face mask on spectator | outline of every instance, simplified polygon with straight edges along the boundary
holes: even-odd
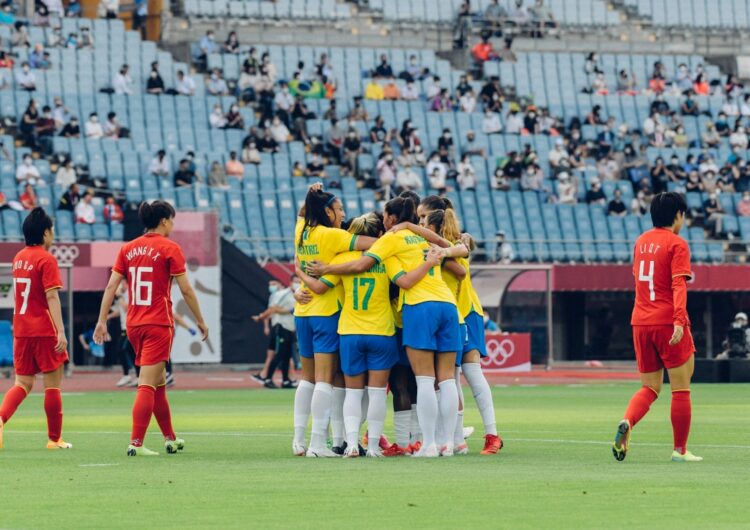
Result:
[[[98,121],[98,117],[96,116],[92,116],[90,119],[91,122],[93,123],[97,123]]]
[[[29,157],[25,157],[23,161],[26,166],[31,166],[32,164],[32,159]]]

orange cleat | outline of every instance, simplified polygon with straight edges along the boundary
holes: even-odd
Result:
[[[414,454],[418,452],[422,447],[422,442],[418,440],[412,444],[409,445],[406,449],[407,454]]]
[[[47,444],[47,449],[70,449],[72,448],[72,444],[66,442],[61,439],[57,441],[55,441],[49,440]]]
[[[483,455],[497,454],[502,448],[504,444],[501,438],[497,435],[491,435],[489,434],[485,436],[485,444],[483,449],[479,454]]]
[[[408,448],[404,448],[395,443],[394,442],[391,446],[383,450],[382,454],[386,457],[390,457],[403,456],[407,455]]]
[[[379,445],[380,449],[384,451],[390,447],[390,443],[385,435],[381,435],[379,441]],[[362,440],[362,444],[363,448],[367,449],[369,444],[369,434],[370,433],[366,432]]]

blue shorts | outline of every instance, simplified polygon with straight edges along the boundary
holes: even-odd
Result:
[[[338,328],[339,314],[338,312],[333,315],[324,317],[318,316],[301,317],[295,316],[295,323],[298,342],[298,347],[300,356],[306,358],[313,358],[314,353],[337,353],[339,350],[339,341]]]
[[[472,312],[464,318],[465,320],[468,331],[468,341],[464,344],[463,353],[467,353],[472,350],[478,350],[482,358],[487,357],[486,348],[484,329],[484,321],[482,316],[475,312]]]
[[[403,341],[404,345],[412,348],[437,352],[455,352],[460,341],[459,334],[458,314],[454,303],[430,301],[412,305],[404,304],[402,313],[404,330]]]
[[[462,363],[462,357],[465,350],[465,346],[468,341],[468,335],[467,324],[459,324],[459,339],[457,352],[455,366],[460,367]]]
[[[396,326],[396,337],[398,344],[398,353],[399,355],[398,364],[404,366],[410,366],[409,360],[403,343],[403,329]]]
[[[365,335],[340,335],[340,363],[342,372],[348,376],[355,376],[371,370],[390,370],[399,360],[397,336]]]

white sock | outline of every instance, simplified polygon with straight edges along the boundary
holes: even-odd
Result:
[[[484,424],[485,434],[497,435],[497,431],[494,407],[491,390],[489,385],[482,371],[479,363],[465,363],[462,368],[465,377],[472,391]]]
[[[344,423],[343,408],[346,391],[346,388],[334,387],[333,390],[333,396],[331,412],[331,426],[333,442],[333,446],[339,447],[343,444],[345,432],[344,427]]]
[[[309,381],[301,380],[298,384],[295,394],[294,405],[294,443],[305,445],[305,436],[310,415],[311,407],[311,402],[315,385]]]
[[[410,432],[411,410],[406,411],[398,411],[394,412],[393,420],[396,442],[400,447],[405,448],[410,444]]]
[[[438,404],[434,386],[435,378],[427,376],[416,376],[417,386],[417,403],[416,407],[419,424],[422,431],[424,446],[429,446],[436,443],[435,436],[438,411]]]
[[[454,447],[464,443],[463,433],[464,425],[464,410],[458,410],[456,424],[454,431],[453,441]]]
[[[367,416],[368,426],[368,447],[374,449],[378,449],[381,435],[383,431],[386,414],[386,387],[374,387],[368,386],[367,391],[369,398],[369,403]]]
[[[361,423],[361,403],[365,393],[364,389],[352,389],[346,388],[345,398],[343,406],[343,418],[346,434],[346,439],[348,447],[357,447],[359,440],[359,431]]]
[[[422,440],[422,433],[421,428],[418,417],[416,404],[412,404],[410,411],[411,412],[410,425],[410,445],[416,442]]]
[[[367,418],[367,413],[369,405],[369,398],[368,393],[364,390],[361,405],[361,417],[360,415],[361,421],[360,426],[364,424]]]
[[[438,448],[441,447],[447,443],[447,433],[443,433],[443,421],[441,411],[439,406],[441,393],[439,387],[435,392],[438,405],[438,412],[436,420],[435,438]]]
[[[446,444],[452,445],[451,439],[454,432],[457,419],[458,405],[458,396],[455,379],[449,379],[439,383],[441,394],[439,402],[439,406],[442,418],[442,429],[446,440]]]
[[[333,389],[331,384],[319,382],[315,384],[311,402],[312,424],[312,431],[310,449],[320,450],[325,448],[331,409]]]

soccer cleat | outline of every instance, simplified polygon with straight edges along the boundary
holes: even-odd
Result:
[[[131,382],[131,378],[129,375],[125,375],[120,378],[116,384],[117,387],[122,387],[126,385]]]
[[[62,449],[72,449],[72,444],[66,442],[61,439],[56,441],[49,440],[46,447],[51,450]]]
[[[267,379],[263,384],[265,388],[273,389],[277,389],[279,388],[274,382],[272,379]]]
[[[261,376],[260,372],[252,374],[251,373],[251,378],[257,382],[263,384],[265,383],[266,379]]]
[[[473,426],[463,427],[463,439],[465,440],[469,438],[473,434],[475,430]]]
[[[331,447],[331,451],[335,453],[336,455],[340,456],[344,455],[345,452],[348,446],[347,442],[343,442],[342,445],[338,446],[333,446]]]
[[[479,453],[482,455],[489,455],[498,453],[502,449],[504,445],[503,440],[497,435],[493,435],[489,434],[485,436],[485,444],[483,450]]]
[[[454,446],[451,444],[446,444],[440,448],[440,456],[446,457],[450,457],[454,456]]]
[[[371,458],[381,458],[384,456],[380,448],[372,448],[367,450],[366,457]]]
[[[407,454],[409,448],[404,448],[400,446],[394,442],[391,446],[381,452],[384,457],[390,457],[403,456]]]
[[[309,448],[307,451],[305,456],[309,458],[336,458],[340,457],[340,455],[325,447],[321,449],[317,449]]]
[[[359,447],[349,446],[345,451],[343,455],[343,458],[356,458],[360,456],[360,454]]]
[[[408,454],[413,455],[417,453],[420,450],[422,446],[422,442],[418,440],[411,444],[406,448]]]
[[[135,446],[131,444],[128,447],[127,452],[127,456],[158,456],[159,453],[150,450],[142,446]]]
[[[617,461],[622,461],[625,459],[628,449],[632,429],[628,420],[624,419],[618,424],[616,435],[612,447],[612,453]]]
[[[703,457],[697,456],[686,450],[685,453],[680,453],[677,451],[673,451],[671,458],[672,462],[699,462],[703,460]]]
[[[165,440],[165,451],[169,454],[175,454],[179,451],[183,451],[185,442],[184,439],[179,438],[175,438],[175,440]]]
[[[296,389],[298,385],[297,381],[295,380],[287,380],[282,382],[282,388],[287,389]]]
[[[469,454],[469,448],[468,446],[465,442],[460,444],[454,448],[454,454],[457,455],[465,455]]]
[[[440,452],[435,444],[427,446],[422,446],[420,450],[411,455],[416,458],[436,458],[440,456]]]
[[[305,456],[305,455],[307,451],[307,447],[305,447],[303,443],[293,442],[292,451],[293,451],[293,455],[298,456]]]
[[[389,442],[385,435],[381,435],[379,441],[379,446],[381,450],[385,450],[389,448],[391,444]],[[366,432],[362,440],[362,445],[365,449],[369,447],[369,434],[370,433]]]

